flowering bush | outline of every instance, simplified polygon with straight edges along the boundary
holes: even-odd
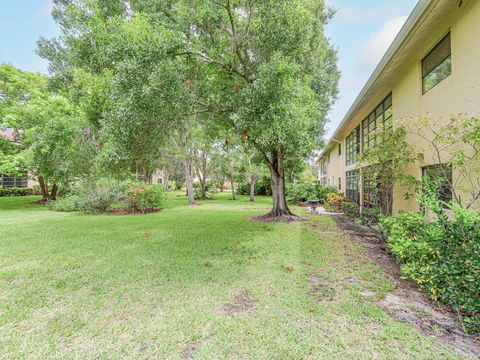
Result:
[[[134,211],[147,212],[145,211],[152,210],[161,208],[165,205],[166,199],[166,193],[164,187],[160,185],[153,185],[142,183],[131,183],[129,187],[127,203],[127,208]]]

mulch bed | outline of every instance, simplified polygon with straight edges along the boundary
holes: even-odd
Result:
[[[247,218],[249,219],[256,222],[267,223],[286,223],[288,224],[297,222],[301,222],[310,221],[311,219],[307,217],[300,216],[294,215],[272,216],[273,215],[265,214],[267,215],[263,215],[251,216]]]
[[[127,215],[144,215],[148,214],[157,213],[161,211],[163,209],[147,209],[142,211],[138,210],[124,209],[117,209],[107,213],[109,215],[114,215],[118,216]]]

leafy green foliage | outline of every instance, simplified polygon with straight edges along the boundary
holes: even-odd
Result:
[[[88,207],[87,208],[86,200],[85,196],[77,195],[67,195],[69,196],[60,197],[53,201],[48,203],[48,208],[54,211],[65,212],[76,212],[87,211]]]
[[[194,184],[194,196],[195,200],[214,200],[218,191],[216,187],[215,186],[214,182],[209,182],[206,186],[204,197],[202,194],[200,183],[196,182]]]
[[[16,171],[22,172],[29,170],[38,178],[42,178],[47,189],[48,183],[57,187],[66,184],[88,172],[91,167],[91,159],[96,150],[93,146],[90,134],[79,111],[64,97],[58,94],[50,93],[46,87],[46,79],[43,75],[33,74],[4,65],[0,65],[0,93],[4,93],[4,100],[0,102],[0,124],[13,128],[17,131],[17,144],[10,148],[5,157],[0,157],[0,171],[12,175]]]
[[[117,210],[125,210],[131,212],[145,212],[162,208],[166,202],[166,193],[163,186],[147,184],[142,182],[137,182],[121,181],[109,179],[101,179],[91,183],[71,189],[70,194],[54,202],[50,205],[52,210],[61,211],[84,211],[98,213],[105,213]]]
[[[255,183],[255,195],[263,195],[263,196],[271,194],[270,181],[269,177],[265,176],[261,176],[263,177],[258,178]],[[250,183],[246,182],[243,182],[238,185],[238,192],[243,195],[248,195],[250,192]]]
[[[347,201],[343,201],[341,205],[341,208],[346,217],[350,219],[351,220],[356,220],[360,219],[360,209],[358,204],[351,202]]]
[[[321,185],[317,183],[312,182],[310,183],[288,183],[286,186],[286,194],[288,201],[294,203],[298,203],[305,202],[309,200],[318,200],[324,203],[327,201],[327,195],[333,193],[339,192],[335,186],[327,186]]]
[[[0,188],[0,197],[4,197],[21,196],[29,196],[34,194],[34,190],[30,188]]]
[[[79,189],[80,195],[84,197],[84,211],[97,212],[109,212],[114,210],[127,201],[129,192],[129,184],[126,182],[120,182],[115,180],[105,179],[101,179],[93,183],[87,184],[84,189]]]
[[[428,291],[432,299],[437,300],[454,307],[468,332],[480,334],[480,289],[478,285],[480,280],[480,259],[479,255],[480,241],[480,214],[475,211],[461,208],[458,204],[451,204],[452,214],[451,219],[443,212],[435,195],[431,195],[427,192],[422,195],[423,204],[426,211],[435,214],[435,218],[430,218],[425,215],[408,212],[401,213],[395,217],[385,217],[380,220],[381,227],[387,234],[391,252],[397,257],[401,264],[402,272]]]
[[[358,168],[364,178],[369,180],[373,184],[378,184],[378,191],[383,200],[381,206],[383,214],[387,215],[391,215],[393,200],[393,190],[395,186],[402,185],[406,190],[405,197],[412,196],[418,187],[418,182],[413,176],[407,175],[406,169],[419,160],[423,158],[422,154],[416,151],[414,147],[406,141],[406,129],[402,127],[398,127],[394,129],[380,129],[374,132],[376,141],[376,145],[368,148],[364,148],[358,159]]]
[[[130,209],[134,211],[144,212],[161,208],[165,205],[166,201],[166,193],[162,185],[153,185],[142,183],[130,183],[129,188],[126,204],[127,204],[127,209]]]

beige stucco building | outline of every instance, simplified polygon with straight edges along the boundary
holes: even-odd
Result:
[[[319,157],[318,162],[320,169],[319,179],[321,183],[335,185],[352,200],[363,206],[370,200],[358,171],[355,157],[371,140],[372,128],[394,126],[406,121],[414,122],[416,118],[428,114],[439,127],[444,124],[455,114],[464,113],[471,117],[480,115],[480,1],[472,0],[420,0],[416,7],[372,75]],[[413,165],[407,172],[419,179],[427,168],[436,164],[431,152],[426,143],[413,135],[408,135],[406,140],[424,153],[424,160]],[[394,190],[393,212],[419,209],[414,197],[406,201],[403,196],[405,190],[397,186]]]

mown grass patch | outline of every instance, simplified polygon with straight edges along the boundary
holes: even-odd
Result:
[[[271,200],[265,197],[252,204],[243,196],[236,201],[229,200],[229,193],[217,195],[219,199],[201,202],[195,207],[187,206],[183,192],[170,193],[166,209],[160,213],[141,216],[116,216],[53,212],[33,203],[35,198],[0,198],[0,358],[194,358],[305,359],[384,358],[451,359],[460,357],[436,340],[422,335],[414,328],[391,318],[374,302],[392,288],[382,271],[364,256],[361,247],[344,239],[331,219],[314,215],[311,222],[288,224],[256,223],[247,218],[268,210]],[[373,297],[362,295],[366,288]],[[302,209],[296,207],[295,212],[305,215]]]

